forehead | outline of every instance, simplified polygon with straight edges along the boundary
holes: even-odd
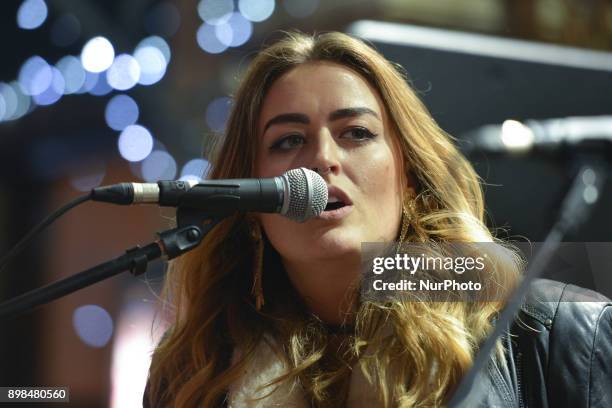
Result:
[[[279,114],[293,112],[306,114],[310,116],[325,115],[332,111],[344,108],[361,106],[370,108],[383,117],[383,110],[381,101],[375,89],[360,75],[347,67],[332,62],[314,62],[301,65],[291,70],[283,75],[273,83],[265,98],[260,115],[260,127],[268,119]]]

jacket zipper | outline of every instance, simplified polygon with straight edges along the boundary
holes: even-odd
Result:
[[[517,380],[518,400],[519,408],[523,408],[525,407],[523,399],[522,384],[522,353],[518,352],[516,360]]]

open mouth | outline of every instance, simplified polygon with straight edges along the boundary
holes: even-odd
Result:
[[[346,206],[346,202],[345,204],[344,202],[339,200],[337,201],[333,201],[329,200],[327,204],[324,211],[333,211],[341,208]]]
[[[332,185],[328,185],[328,202],[323,212],[319,216],[319,218],[327,221],[336,220],[340,220],[346,217],[353,210],[353,203],[347,194],[339,188]]]

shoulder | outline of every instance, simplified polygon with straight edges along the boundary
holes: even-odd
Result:
[[[523,346],[538,349],[525,352],[536,357],[539,365],[538,369],[545,377],[548,389],[556,391],[548,396],[552,399],[564,404],[572,402],[579,406],[606,406],[612,402],[612,361],[608,360],[612,353],[612,301],[599,293],[573,285],[545,279],[539,279],[534,282],[521,307],[518,319],[524,325],[522,329],[517,331],[520,337],[528,337],[529,341],[522,341]]]
[[[607,318],[611,312],[612,301],[599,293],[570,284],[546,279],[537,279],[531,285],[530,289],[521,306],[521,314],[529,319],[537,322],[550,330],[555,326],[555,330],[564,330],[573,328],[594,329],[601,320]]]
[[[566,340],[570,341],[577,336],[581,338],[592,338],[598,336],[600,330],[609,330],[612,317],[612,301],[606,297],[594,291],[569,284],[545,279],[538,279],[532,283],[531,287],[522,304],[519,317],[524,319],[551,332],[551,334],[573,335]]]

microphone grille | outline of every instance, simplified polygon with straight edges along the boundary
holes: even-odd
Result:
[[[326,208],[328,197],[328,191],[326,183],[318,173],[304,168],[290,170],[283,174],[288,184],[289,190],[289,204],[285,215],[292,220],[299,222],[303,222],[311,218],[319,215]]]

